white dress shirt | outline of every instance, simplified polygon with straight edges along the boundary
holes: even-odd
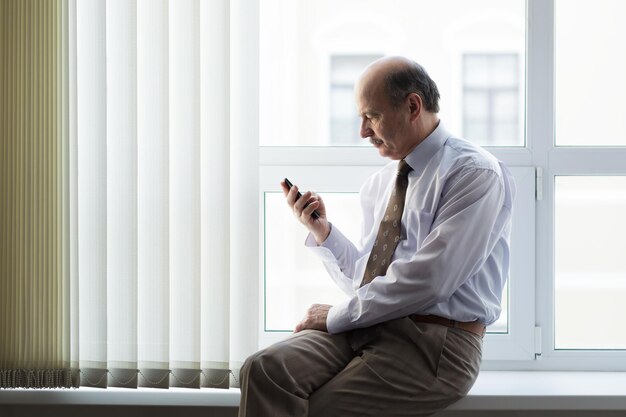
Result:
[[[438,127],[404,159],[412,167],[402,219],[402,235],[386,274],[361,287],[364,271],[394,184],[398,161],[391,162],[369,178],[361,188],[360,195],[363,218],[361,237],[358,246],[349,241],[333,223],[328,239],[319,247],[311,234],[305,244],[319,255],[332,278],[349,297],[346,301],[331,307],[327,319],[328,332],[335,333],[368,326],[412,314],[431,314],[465,322],[478,320],[488,326],[500,316],[502,291],[508,278],[512,203],[515,192],[514,180],[508,169],[489,153],[468,141],[451,136],[440,123]]]

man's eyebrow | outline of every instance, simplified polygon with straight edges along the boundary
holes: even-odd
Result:
[[[375,110],[371,109],[366,109],[361,112],[360,113],[361,116],[373,115],[377,115],[380,113]]]

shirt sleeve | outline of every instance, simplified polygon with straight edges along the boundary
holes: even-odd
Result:
[[[354,244],[333,225],[331,225],[331,231],[328,237],[322,244],[318,246],[312,234],[308,235],[304,245],[319,257],[327,271],[333,280],[348,296],[352,296],[354,293],[352,282],[355,262],[359,256],[359,252]]]
[[[350,299],[332,307],[326,320],[329,333],[339,333],[356,328],[365,327],[418,312],[446,300],[483,265],[502,232],[496,229],[498,214],[502,209],[505,193],[503,182],[498,173],[489,169],[471,168],[449,179],[451,185],[441,198],[430,232],[426,237],[420,249],[412,257],[396,259],[390,264],[385,276],[378,276],[368,284],[356,289]]]
[[[361,241],[360,248],[353,244],[335,225],[331,224],[331,232],[325,241],[318,246],[312,234],[307,235],[305,246],[318,256],[334,282],[349,296],[353,296],[355,292],[354,287],[354,280],[361,282],[362,277],[355,277],[355,267],[358,260],[366,255]],[[374,221],[373,215],[375,200],[374,196],[377,191],[376,187],[380,186],[378,175],[376,174],[367,180],[361,188],[359,193],[362,217],[362,235],[371,229]]]

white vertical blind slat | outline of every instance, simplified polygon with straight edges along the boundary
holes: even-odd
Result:
[[[177,0],[169,2],[169,58],[170,176],[170,320],[170,368],[200,369],[200,154],[199,45],[199,5],[197,0]]]
[[[137,368],[137,77],[136,0],[108,0],[106,4],[107,100],[107,263],[108,368]]]
[[[258,93],[247,94],[246,89],[258,90],[253,76],[259,64],[238,72],[236,80],[245,82],[235,88],[229,74],[231,66],[258,62],[258,57],[231,59],[231,5],[229,1],[203,2],[196,0],[110,0],[84,4],[69,0],[69,18],[70,212],[78,219],[69,227],[77,246],[71,252],[73,302],[80,308],[72,313],[72,333],[81,343],[71,351],[82,367],[140,369],[143,373],[139,383],[167,387],[167,369],[210,369],[204,383],[219,384],[211,379],[222,374],[213,370],[231,368],[232,343],[236,344],[235,371],[256,346],[256,302],[257,258],[256,224],[256,177],[249,172],[257,166],[258,118],[252,114],[252,125],[238,131],[236,180],[232,181],[230,133],[234,126],[229,117],[235,108],[241,115],[253,103],[258,103]],[[255,36],[243,35],[255,18],[242,18],[247,9],[239,4],[238,39],[245,44]],[[231,271],[237,268],[237,298],[232,298],[230,290]],[[125,371],[115,371],[108,381],[123,386],[133,386],[118,380],[120,375],[134,375]],[[231,218],[237,218],[237,240],[230,240]],[[231,300],[236,300],[236,322],[231,321]],[[230,96],[235,89],[238,95],[237,106],[231,108]],[[245,183],[234,200],[230,190]],[[234,203],[247,207],[230,215]],[[228,254],[236,247],[238,255],[235,261]],[[233,333],[233,325],[244,326]],[[182,372],[178,376],[195,374]]]
[[[106,164],[106,95],[105,4],[102,0],[91,2],[76,2],[77,56],[77,138],[78,164],[77,171],[78,250],[78,267],[80,295],[79,300],[79,332],[80,366],[90,368],[106,368],[106,339],[107,335],[106,312],[106,295],[107,291],[106,272],[107,261],[106,244],[107,219]]]
[[[255,351],[257,346],[258,320],[259,254],[259,240],[258,217],[260,213],[258,199],[253,197],[258,195],[258,181],[259,97],[259,43],[258,39],[259,27],[259,0],[232,0],[230,19],[230,67],[231,71],[230,86],[230,107],[231,115],[241,115],[243,119],[231,117],[230,132],[230,190],[230,209],[231,219],[230,242],[230,300],[230,321],[231,325],[230,346],[231,368],[239,369],[246,357]]]
[[[138,368],[169,369],[169,273],[170,269],[169,206],[169,89],[168,8],[167,0],[138,0],[137,5],[137,145],[138,157],[137,164],[138,180],[137,185],[138,205]]]
[[[201,156],[201,246],[202,250],[201,263],[201,333],[202,341],[201,364],[202,368],[225,369],[229,367],[229,279],[230,275],[229,240],[230,205],[229,184],[230,171],[229,146],[230,113],[229,102],[229,74],[230,70],[229,51],[229,0],[217,0],[209,2],[200,2],[200,12],[201,102],[200,106],[201,132],[200,152]]]

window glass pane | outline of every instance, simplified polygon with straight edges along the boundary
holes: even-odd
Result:
[[[361,139],[359,134],[360,126],[360,119],[355,110],[354,91],[354,86],[361,70],[370,63],[379,58],[381,56],[361,55],[340,56],[331,56],[330,111],[330,145],[361,145],[366,146],[370,143]]]
[[[493,136],[499,138],[503,142],[507,143],[514,144],[516,140],[517,129],[517,125],[514,123],[498,122],[493,125]]]
[[[480,120],[470,120],[472,119],[466,121],[465,129],[466,135],[475,138],[474,142],[475,142],[481,145],[488,145],[490,144],[489,140],[490,136],[489,130],[489,126],[487,122]]]
[[[492,83],[494,86],[505,87],[510,87],[517,88],[519,79],[518,72],[518,59],[517,55],[507,54],[502,54],[493,56],[492,63],[492,69],[493,67],[492,76],[493,74]]]
[[[482,91],[467,91],[464,97],[464,106],[465,116],[469,119],[477,119],[487,121],[489,118],[489,93]]]
[[[336,86],[331,93],[331,106],[334,118],[347,119],[345,118],[354,119],[355,117],[354,111],[350,111],[353,105],[353,90],[352,86],[345,87],[341,86]]]
[[[440,117],[450,132],[463,135],[464,56],[468,54],[497,55],[502,59],[484,59],[469,63],[474,69],[467,78],[470,85],[516,86],[519,92],[524,92],[525,20],[525,0],[467,2],[463,0],[396,0],[391,8],[385,0],[343,0],[339,2],[332,0],[264,0],[260,6],[260,102],[260,145],[265,146],[324,146],[347,143],[361,144],[360,139],[335,141],[332,137],[332,83],[348,85],[365,66],[367,59],[354,63],[357,56],[405,55],[422,64],[438,85],[441,94]],[[518,107],[518,126],[523,126],[523,106]],[[515,146],[523,146],[523,134],[519,134]],[[352,102],[348,110],[356,113],[356,106]],[[502,146],[512,145],[507,140]]]
[[[333,143],[336,144],[353,145],[355,140],[354,136],[354,132],[358,129],[358,120],[356,121],[353,119],[333,119],[331,124],[331,128],[333,132]]]
[[[265,202],[265,332],[283,331],[290,332],[303,316],[310,305],[316,303],[335,304],[348,298],[334,283],[324,268],[320,260],[303,245],[308,232],[294,217],[285,202],[281,192],[266,192],[264,196]],[[322,193],[328,211],[333,213],[333,221],[350,240],[357,243],[360,235],[360,222],[361,214],[358,193]],[[487,329],[491,333],[508,333],[508,285],[503,296],[502,314],[499,320]]]
[[[518,100],[516,92],[508,91],[501,91],[493,94],[493,116],[496,121],[504,121],[517,122],[517,108]]]
[[[353,109],[354,105],[353,96],[353,90],[352,86],[338,86],[332,85],[331,100],[331,142],[334,144],[359,144],[360,141],[363,145],[369,144],[359,137],[360,120],[356,115]]]
[[[524,142],[521,127],[521,99],[518,84],[518,56],[514,54],[480,54],[472,53],[464,55],[464,88],[463,108],[464,118],[463,135],[480,145],[491,146],[522,146]]]
[[[331,82],[334,84],[342,84],[353,85],[362,69],[370,63],[382,56],[380,55],[334,55],[330,57],[331,63]]]
[[[291,331],[304,315],[308,307],[314,303],[335,304],[342,301],[347,297],[334,283],[324,268],[320,260],[303,245],[308,232],[296,219],[285,202],[282,192],[265,192],[265,331]],[[333,221],[350,240],[357,242],[360,235],[360,205],[357,193],[324,193],[323,197],[328,211],[333,213]]]
[[[623,21],[626,14],[626,2],[622,0],[556,0],[555,5],[555,22],[556,144],[562,146],[626,146],[626,119],[623,105],[626,100],[626,51],[624,44],[626,33],[626,26]]]
[[[626,349],[626,330],[623,321],[626,316],[626,269],[624,238],[626,234],[626,176],[600,176],[596,177],[580,176],[557,176],[555,184],[555,348],[560,349]]]
[[[464,82],[466,87],[485,87],[490,85],[490,61],[483,55],[470,54],[472,55],[465,55],[464,60],[464,69],[463,74]]]

